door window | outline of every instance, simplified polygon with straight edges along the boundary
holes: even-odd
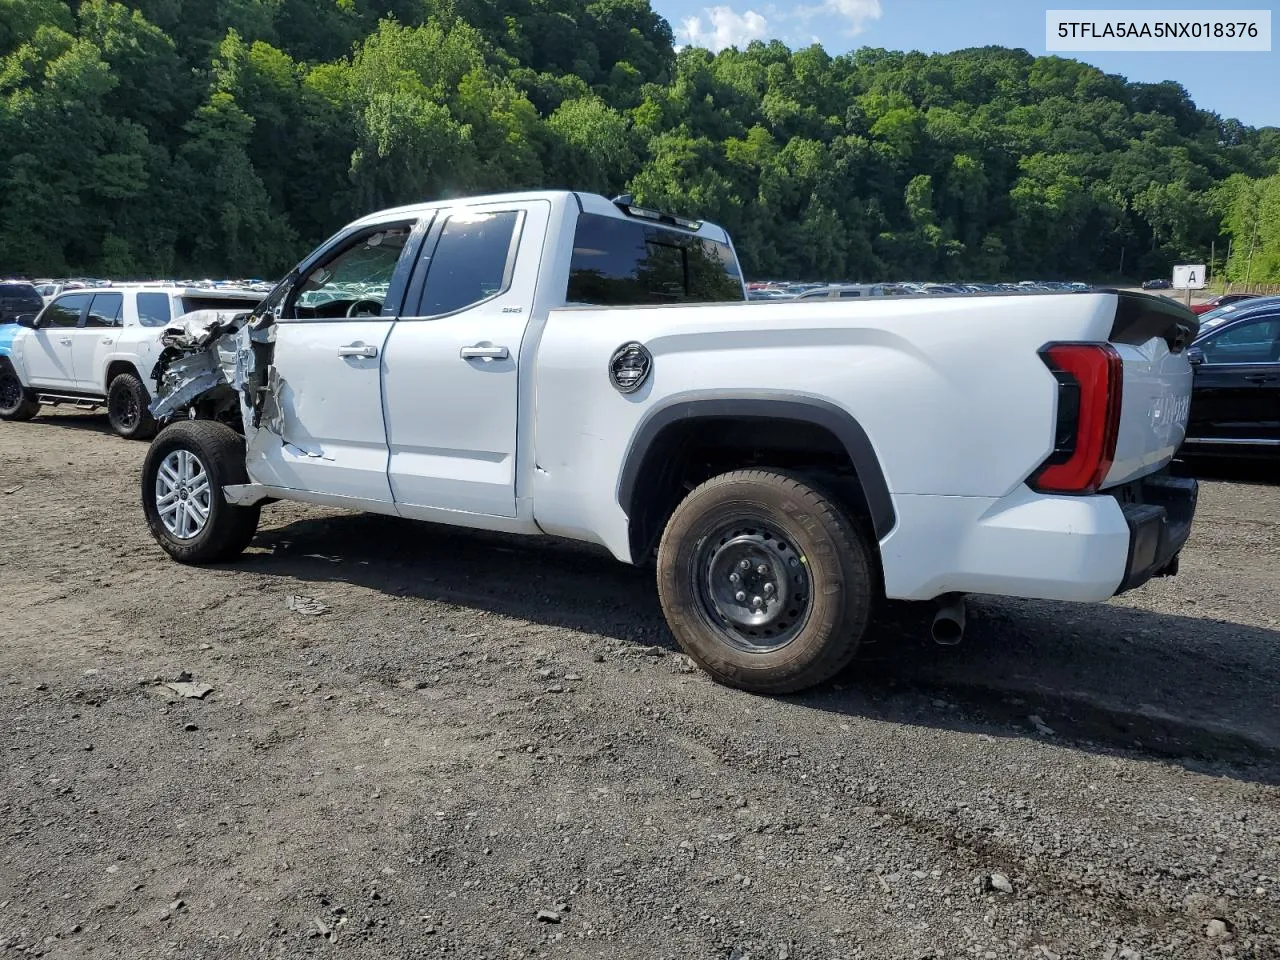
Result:
[[[61,297],[51,303],[42,316],[41,326],[54,327],[74,327],[78,326],[81,313],[86,304],[92,299],[90,294],[75,294]]]
[[[170,294],[161,292],[141,292],[136,295],[137,312],[140,324],[145,327],[161,327],[167,324],[171,318],[171,311]]]
[[[1200,346],[1206,363],[1264,363],[1280,361],[1280,317],[1264,317],[1239,324],[1203,342]]]
[[[380,225],[362,231],[339,248],[321,264],[312,268],[296,288],[291,305],[283,312],[283,316],[300,319],[380,316],[395,270],[413,228],[415,220]]]
[[[121,293],[100,293],[95,294],[85,320],[85,327],[112,327],[120,325],[123,296]]]
[[[444,223],[437,243],[426,259],[429,263],[424,289],[417,310],[417,316],[430,317],[453,313],[491,298],[504,291],[509,285],[521,214],[515,210],[489,213],[470,212],[452,215]]]

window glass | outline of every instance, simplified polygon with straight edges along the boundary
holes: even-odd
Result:
[[[171,311],[170,294],[162,292],[141,292],[136,295],[136,304],[139,323],[145,327],[162,327],[171,320]]]
[[[492,213],[467,213],[450,216],[445,222],[436,246],[429,254],[429,266],[417,316],[435,316],[450,313],[478,303],[500,293],[506,280],[507,266],[519,218],[519,212],[505,211]]]
[[[1207,362],[1226,363],[1263,363],[1280,361],[1280,317],[1267,317],[1244,322],[1202,342],[1200,346]]]
[[[237,312],[252,311],[261,301],[261,297],[247,297],[243,298],[186,296],[182,298],[182,309],[184,313],[199,310],[217,310]]]
[[[313,268],[297,287],[291,310],[286,310],[284,315],[301,318],[359,316],[379,316],[401,253],[410,236],[414,221],[379,226],[363,232],[319,266]]]
[[[846,290],[840,292],[840,298],[847,298],[860,297],[862,294],[860,290]]]
[[[5,305],[15,309],[20,308],[28,309],[34,307],[37,312],[43,305],[43,300],[37,288],[30,284],[24,283],[9,283],[0,285],[0,300],[4,301]]]
[[[42,315],[41,326],[58,327],[74,327],[78,325],[82,308],[91,300],[91,294],[74,294],[61,297],[51,302],[48,307]]]
[[[583,213],[578,219],[566,299],[568,303],[598,305],[630,305],[738,301],[745,299],[737,263],[729,245],[678,231],[619,218]]]
[[[85,326],[90,327],[111,327],[119,325],[121,321],[121,312],[123,297],[122,293],[99,293],[94,295],[90,308],[86,317]]]

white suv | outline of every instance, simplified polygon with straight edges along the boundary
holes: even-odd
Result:
[[[260,302],[262,294],[246,290],[147,284],[71,290],[55,296],[37,316],[0,327],[0,420],[27,420],[35,416],[42,404],[72,403],[90,410],[105,405],[112,428],[123,437],[144,440],[154,433],[156,423],[147,410],[154,390],[153,370],[161,352],[160,336],[168,322],[181,315],[201,309],[250,310]]]

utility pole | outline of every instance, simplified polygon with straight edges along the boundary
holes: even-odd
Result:
[[[1255,222],[1247,262],[1245,284],[1245,292],[1248,292],[1249,285],[1251,277],[1251,268],[1258,228],[1258,216],[1255,212]]]

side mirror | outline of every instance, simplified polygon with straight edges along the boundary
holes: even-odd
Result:
[[[38,329],[38,314],[23,314],[16,317],[16,322],[21,326],[31,329]]]
[[[1191,347],[1186,350],[1188,363],[1193,366],[1197,366],[1203,363],[1205,358],[1202,349],[1197,347]]]

